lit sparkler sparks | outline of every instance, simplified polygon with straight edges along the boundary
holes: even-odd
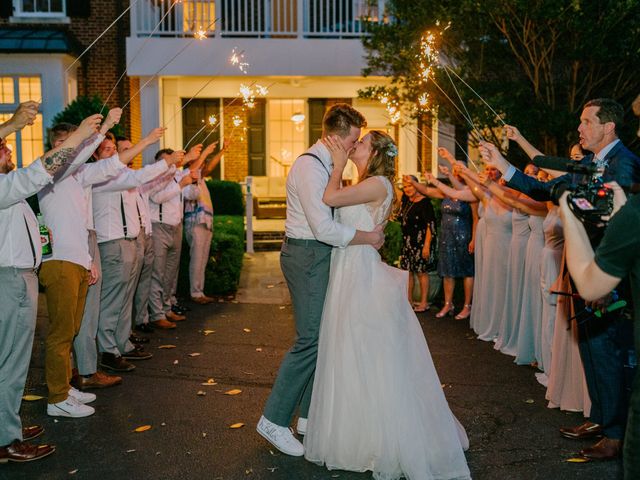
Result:
[[[245,62],[245,58],[243,52],[238,52],[234,49],[229,60],[233,66],[237,66],[242,73],[246,74],[249,63]]]
[[[213,126],[217,123],[217,119],[216,115],[210,115],[208,118],[209,125]]]
[[[243,104],[246,108],[251,109],[255,107],[255,100],[257,96],[265,97],[268,93],[268,88],[260,85],[255,85],[255,88],[251,88],[253,84],[251,85],[240,84],[239,93],[243,100]]]
[[[196,38],[198,40],[203,40],[207,38],[207,32],[200,27],[195,33],[194,31],[194,38]]]
[[[234,115],[232,119],[232,121],[234,128],[236,128],[242,125],[243,121],[238,115]]]
[[[435,45],[435,34],[429,30],[427,33],[421,37],[419,60],[421,82],[426,83],[429,79],[434,69],[438,64],[438,51]]]

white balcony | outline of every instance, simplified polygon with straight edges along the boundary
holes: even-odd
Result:
[[[364,35],[367,21],[381,21],[384,13],[385,0],[167,0],[139,0],[132,10],[131,37],[139,37],[153,35],[159,37],[189,37],[199,31],[206,32],[208,37],[288,38],[356,39]]]

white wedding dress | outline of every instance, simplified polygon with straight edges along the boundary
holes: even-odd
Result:
[[[449,409],[421,327],[407,299],[408,273],[385,264],[372,246],[350,246],[344,249],[335,248],[332,253],[330,277],[321,325],[318,358],[306,435],[304,439],[305,457],[310,461],[335,469],[358,471],[372,470],[375,479],[470,479],[470,474],[463,451],[469,447],[465,431]],[[340,208],[336,218],[340,222],[368,232],[386,219],[393,197],[393,187],[385,177],[378,177],[385,185],[389,194],[382,205],[374,209],[365,204]]]

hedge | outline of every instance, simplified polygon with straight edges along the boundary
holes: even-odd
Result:
[[[213,205],[215,215],[244,215],[245,210],[242,190],[240,184],[236,182],[208,179],[206,183],[211,194]]]
[[[230,215],[215,215],[214,220],[214,229],[210,252],[210,257],[205,270],[205,295],[222,295],[235,293],[238,287],[243,260],[245,247],[244,218],[240,216]],[[178,293],[183,296],[189,297],[190,293],[189,284],[189,246],[184,238],[183,241],[178,288]]]

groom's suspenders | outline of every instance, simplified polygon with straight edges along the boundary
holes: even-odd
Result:
[[[311,157],[315,159],[321,164],[323,168],[327,173],[329,177],[331,176],[331,172],[328,170],[326,166],[318,156],[314,154],[310,153],[307,152],[300,155],[301,156],[307,156]],[[331,207],[331,213],[333,219],[334,217],[335,207]]]

